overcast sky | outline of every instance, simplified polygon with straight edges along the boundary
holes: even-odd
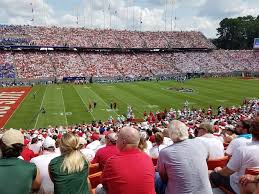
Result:
[[[79,27],[84,26],[91,28],[113,28],[120,29],[160,31],[165,30],[198,30],[202,32],[209,38],[215,38],[217,33],[216,29],[223,18],[250,15],[256,16],[259,15],[259,0],[0,0],[0,24],[19,24],[42,25],[75,26]]]

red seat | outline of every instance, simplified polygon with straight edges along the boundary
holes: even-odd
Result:
[[[255,175],[259,175],[259,167],[256,167],[252,168],[246,168],[245,174]]]
[[[220,159],[213,160],[209,160],[207,161],[208,169],[209,170],[213,170],[217,167],[221,167],[221,168],[225,167],[229,159],[229,158],[230,157],[226,156]]]
[[[94,163],[96,164],[90,164],[89,171],[89,175],[102,171],[101,170],[99,166],[99,163]]]
[[[88,177],[90,181],[92,189],[94,189],[98,186],[97,185],[101,183],[101,178],[102,172],[97,172],[97,173],[89,175]]]

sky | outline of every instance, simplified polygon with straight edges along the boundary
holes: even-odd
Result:
[[[207,38],[217,38],[217,29],[221,20],[227,17],[234,17],[250,15],[255,16],[259,16],[259,0],[0,0],[0,24],[31,25],[61,26],[72,27],[79,27],[109,29],[121,29],[147,31],[168,31],[173,30],[182,31],[189,30],[201,31]]]

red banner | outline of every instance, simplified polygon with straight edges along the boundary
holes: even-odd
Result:
[[[2,128],[12,116],[15,111],[19,106],[23,100],[31,90],[31,87],[15,87],[11,88],[0,88],[0,128]]]

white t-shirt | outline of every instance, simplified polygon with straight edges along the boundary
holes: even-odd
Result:
[[[234,139],[233,139],[228,146],[226,150],[226,152],[228,155],[232,155],[234,150],[236,150],[238,147],[246,145],[246,143],[248,143],[252,141],[252,139],[248,139],[243,137],[238,137]]]
[[[99,140],[96,140],[92,142],[87,145],[86,148],[90,149],[96,152],[98,148],[101,144]]]
[[[207,149],[209,152],[209,159],[219,159],[224,157],[224,148],[223,144],[218,138],[213,135],[212,136],[214,137],[207,137],[201,136],[203,137],[197,137],[197,139],[202,141],[207,148]]]
[[[173,144],[173,142],[170,138],[166,137],[164,137],[163,144],[169,146]]]
[[[245,172],[246,168],[251,167],[259,167],[259,141],[253,141],[245,144],[247,145],[239,147],[238,149],[234,150],[233,154],[230,160],[227,165],[228,168],[234,171],[236,172],[230,176],[230,184],[233,190],[238,194],[240,193],[239,186],[239,180],[241,176],[245,174]]]
[[[162,144],[158,146],[156,145],[151,148],[149,152],[150,157],[154,158],[158,158],[159,154],[160,151],[166,147],[169,147],[166,145]]]
[[[40,154],[39,153],[41,150],[42,146],[42,142],[38,141],[38,142],[33,144],[29,144],[29,149],[33,151],[35,155],[36,154]]]
[[[47,194],[48,191],[49,192],[53,192],[54,194],[54,185],[49,176],[48,170],[48,166],[51,160],[56,157],[60,155],[58,154],[49,152],[48,154],[41,155],[31,159],[30,162],[35,164],[38,168],[40,172],[41,182],[41,186]]]
[[[89,162],[91,162],[95,156],[95,152],[93,150],[86,148],[80,150],[82,153],[86,158]]]

